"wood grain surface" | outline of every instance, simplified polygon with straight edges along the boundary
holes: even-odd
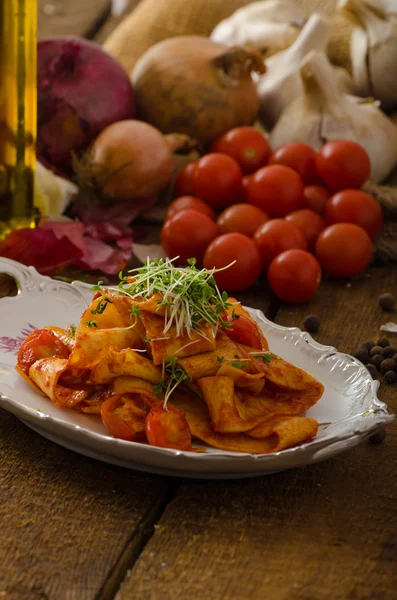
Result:
[[[183,482],[174,499],[167,507],[150,541],[121,587],[117,600],[140,599],[163,600],[299,600],[391,599],[397,597],[397,426],[393,423],[388,429],[385,443],[377,445],[368,442],[351,451],[320,464],[262,478],[236,482]],[[315,300],[303,307],[280,307],[275,321],[288,326],[301,326],[307,313],[317,313],[322,323],[317,339],[322,343],[337,345],[340,350],[351,352],[362,340],[379,338],[379,325],[391,317],[377,307],[377,295],[384,291],[397,292],[397,268],[374,269],[360,278],[347,282],[325,280]],[[379,396],[397,413],[397,388],[383,385]]]
[[[92,37],[110,14],[112,0],[38,0],[38,14],[39,34],[40,38],[50,37],[58,35],[75,35],[87,37]]]
[[[0,598],[7,600],[91,600],[95,598],[106,600],[113,597],[118,587],[120,570],[123,575],[150,531],[151,526],[167,501],[174,484],[172,480],[138,473],[92,460],[62,448],[42,438],[5,411],[0,411]]]

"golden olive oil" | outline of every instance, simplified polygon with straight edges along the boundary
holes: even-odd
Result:
[[[0,240],[13,228],[34,227],[34,214],[33,201],[34,193],[35,147],[37,120],[37,86],[36,82],[37,60],[37,0],[0,0]]]

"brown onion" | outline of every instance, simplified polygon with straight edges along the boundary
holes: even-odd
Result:
[[[262,57],[258,52],[238,47],[229,48],[213,42],[207,38],[198,36],[180,36],[165,40],[153,46],[138,61],[132,73],[132,80],[136,94],[139,117],[155,126],[164,133],[184,133],[204,143],[210,142],[223,132],[240,125],[250,125],[255,119],[260,105],[255,84],[251,77],[251,71],[264,72],[265,68]]]
[[[165,138],[157,129],[146,123],[136,120],[127,120],[115,123],[105,128],[95,141],[90,152],[90,161],[96,184],[105,197],[121,200],[126,200],[156,196],[166,188],[171,179],[173,171],[173,161],[171,149]]]

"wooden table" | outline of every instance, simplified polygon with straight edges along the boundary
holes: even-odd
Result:
[[[8,413],[0,409],[0,600],[265,600],[389,600],[397,597],[397,424],[390,425],[383,443],[365,443],[352,451],[316,465],[256,479],[229,481],[207,481],[168,478],[130,471],[85,458],[41,438]],[[302,308],[284,305],[274,300],[264,280],[239,297],[244,303],[261,309],[278,324],[303,327],[304,317],[311,312],[321,318],[321,328],[315,339],[350,353],[364,339],[378,339],[380,324],[397,316],[383,313],[377,305],[377,295],[388,290],[397,295],[397,266],[373,268],[351,281],[324,280],[317,296]],[[382,386],[379,395],[392,411],[397,411],[397,387]],[[87,19],[84,34],[93,30],[92,20]],[[4,282],[1,294],[13,293]],[[390,336],[392,342],[397,345],[397,336]],[[81,1],[70,5],[89,5]]]

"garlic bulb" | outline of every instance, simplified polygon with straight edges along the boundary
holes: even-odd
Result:
[[[267,128],[271,129],[289,103],[297,98],[302,92],[302,84],[299,72],[300,66],[302,61],[309,51],[314,50],[325,52],[329,39],[329,26],[327,20],[321,14],[313,14],[309,19],[295,42],[287,49],[271,57],[265,61],[266,73],[257,79],[257,88],[260,99],[260,117]],[[338,76],[341,89],[352,90],[352,83],[349,74],[343,69],[336,69],[339,74]]]
[[[213,41],[227,46],[240,45],[248,45],[262,52],[265,56],[269,56],[288,47],[294,42],[306,20],[304,16],[290,0],[262,0],[251,4],[236,11],[228,18],[220,22],[213,31],[210,37]]]
[[[338,5],[339,11],[356,24],[351,39],[351,57],[353,77],[358,94],[365,96],[372,96],[381,101],[382,108],[387,110],[397,106],[397,79],[395,75],[395,67],[397,60],[397,0],[339,0]]]
[[[291,142],[306,142],[318,151],[326,142],[338,139],[347,139],[359,143],[366,149],[371,161],[371,169],[370,180],[377,183],[384,180],[397,163],[397,127],[378,107],[373,101],[363,102],[362,98],[358,98],[339,92],[334,70],[323,53],[311,52],[302,64],[300,71],[303,87],[303,94],[290,104],[271,133],[270,140],[272,148],[276,148],[283,144]]]

